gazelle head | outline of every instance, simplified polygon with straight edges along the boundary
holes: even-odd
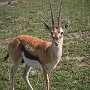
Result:
[[[64,22],[66,21],[61,21],[61,14],[62,4],[62,0],[60,0],[59,5],[60,5],[58,19],[58,24],[56,28],[55,25],[55,21],[54,23],[53,13],[51,0],[49,0],[50,6],[51,15],[52,21],[52,26],[51,27],[49,26],[44,22],[44,24],[46,28],[51,34],[53,41],[57,47],[63,40],[63,35],[64,31],[63,30],[68,27],[68,23]],[[61,24],[61,25],[60,26],[60,24]]]
[[[54,28],[51,32],[51,34],[53,41],[57,47],[62,41],[63,43],[63,29],[61,27],[58,27]]]

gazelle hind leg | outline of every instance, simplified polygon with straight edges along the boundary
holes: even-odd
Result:
[[[19,66],[19,62],[17,63],[16,63],[12,66],[10,79],[10,85],[12,85],[10,88],[10,90],[14,90],[14,78]]]
[[[23,78],[27,85],[29,89],[29,90],[33,90],[33,89],[29,81],[29,78],[28,77],[32,67],[27,65],[28,64],[26,64],[23,75]]]

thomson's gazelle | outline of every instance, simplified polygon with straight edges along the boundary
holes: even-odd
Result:
[[[58,22],[58,27],[55,27],[54,22],[52,11],[52,6],[50,1],[50,7],[52,19],[52,27],[48,26],[46,23],[44,23],[46,27],[49,31],[50,32],[52,37],[52,41],[51,42],[45,41],[35,37],[28,35],[20,35],[18,36],[13,40],[9,43],[8,53],[6,57],[4,59],[6,60],[9,56],[10,58],[13,62],[13,64],[11,72],[11,82],[12,86],[11,86],[10,90],[14,90],[14,77],[20,63],[23,62],[26,64],[23,75],[23,77],[29,89],[29,90],[33,90],[33,89],[30,83],[28,78],[30,71],[32,67],[37,68],[43,70],[43,72],[45,79],[46,83],[45,90],[49,90],[49,74],[52,69],[56,68],[56,67],[60,60],[62,55],[62,51],[63,39],[63,28],[61,27],[59,27],[59,22]],[[60,12],[59,10],[59,15],[62,15],[60,13]],[[60,16],[59,16],[58,21],[59,21],[60,18]],[[66,24],[65,27],[67,26]]]

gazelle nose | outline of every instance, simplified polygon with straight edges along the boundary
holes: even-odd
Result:
[[[58,40],[60,38],[57,37],[54,39]]]
[[[57,40],[58,40],[63,37],[61,36],[57,37],[54,38]]]
[[[56,36],[55,39],[58,40],[59,40],[60,37]]]

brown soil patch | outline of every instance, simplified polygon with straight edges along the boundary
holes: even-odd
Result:
[[[84,32],[78,32],[67,34],[67,36],[64,36],[64,39],[67,40],[79,39],[88,38],[86,39],[90,38],[90,32],[88,31]]]
[[[79,67],[85,67],[90,66],[85,62],[84,58],[85,60],[85,57],[81,57],[77,56],[79,57],[67,56],[63,58],[66,60],[75,62],[76,66],[77,64],[77,67],[81,68]]]

